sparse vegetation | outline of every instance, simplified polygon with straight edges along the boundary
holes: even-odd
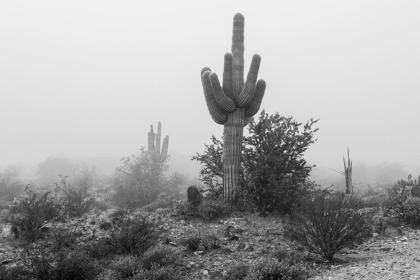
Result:
[[[357,201],[343,193],[334,193],[316,192],[313,197],[307,199],[293,216],[292,222],[285,227],[287,236],[302,245],[311,252],[318,254],[329,261],[333,261],[334,256],[337,252],[346,247],[361,243],[367,238],[371,236],[371,226],[369,213],[358,211]]]

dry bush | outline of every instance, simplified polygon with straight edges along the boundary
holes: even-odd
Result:
[[[356,202],[351,198],[347,197],[342,193],[327,194],[323,193],[317,193],[313,198],[306,200],[293,217],[291,224],[285,226],[285,230],[286,236],[296,241],[305,247],[310,251],[320,255],[329,261],[332,261],[335,254],[344,247],[352,246],[361,242],[371,235],[370,215],[357,210],[358,206]]]

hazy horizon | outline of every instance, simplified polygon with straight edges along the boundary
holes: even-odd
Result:
[[[0,171],[9,164],[24,163],[37,164],[50,156],[64,154],[74,158],[109,157],[126,157],[138,152],[141,146],[147,147],[147,134],[152,124],[156,131],[158,122],[162,122],[162,135],[169,135],[169,151],[191,156],[202,151],[213,133],[219,139],[224,129],[212,121],[206,107],[199,74],[201,69],[207,65],[221,77],[224,53],[230,52],[233,16],[239,11],[245,16],[245,69],[247,74],[252,55],[257,52],[262,58],[259,76],[268,83],[261,108],[270,114],[278,113],[304,123],[311,118],[320,119],[316,126],[320,129],[315,135],[318,141],[308,149],[305,159],[321,168],[340,168],[348,146],[353,163],[364,161],[369,163],[394,162],[403,163],[416,178],[420,172],[420,151],[418,125],[419,114],[417,102],[420,95],[420,39],[418,35],[420,2],[410,1],[275,1],[271,2],[235,1],[214,1],[205,5],[197,1],[170,1],[143,3],[139,1],[81,1],[61,2],[47,1],[1,1],[0,6],[0,137]]]

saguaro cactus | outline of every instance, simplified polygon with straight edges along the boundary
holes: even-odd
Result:
[[[169,140],[169,136],[166,136],[163,141],[162,147],[162,151],[160,150],[161,134],[161,124],[162,123],[158,122],[158,129],[157,133],[154,133],[153,129],[153,125],[151,125],[151,128],[149,133],[148,134],[148,150],[149,154],[153,155],[162,162],[164,162],[165,161],[167,157]]]
[[[239,184],[239,178],[241,163],[241,159],[243,132],[243,127],[247,124],[251,117],[257,113],[260,107],[265,92],[266,84],[264,80],[257,80],[261,59],[259,55],[255,54],[252,59],[250,69],[247,76],[246,82],[244,82],[244,16],[239,13],[234,16],[232,44],[232,53],[226,53],[224,57],[224,62],[223,83],[221,87],[217,74],[213,72],[207,67],[203,68],[201,72],[201,77],[205,98],[210,115],[215,122],[224,125],[223,140],[223,167],[224,201],[230,204],[234,204],[236,199],[236,191]]]

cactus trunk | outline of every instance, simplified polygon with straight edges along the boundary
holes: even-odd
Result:
[[[232,206],[235,203],[237,190],[240,185],[240,174],[243,132],[243,128],[248,122],[249,118],[256,114],[260,107],[264,94],[266,85],[264,80],[257,80],[261,57],[255,54],[252,59],[250,69],[247,76],[246,82],[244,82],[244,17],[239,13],[234,16],[232,43],[232,53],[225,54],[223,81],[222,86],[219,81],[216,73],[211,72],[210,68],[206,67],[202,69],[201,74],[202,83],[206,102],[210,115],[215,122],[224,125],[223,142],[223,169],[224,201]]]
[[[233,204],[236,199],[236,191],[240,184],[240,175],[241,161],[242,145],[244,121],[244,109],[239,109],[229,114],[226,123],[224,124],[223,143],[224,141],[223,150],[223,169],[224,199],[225,203]]]

